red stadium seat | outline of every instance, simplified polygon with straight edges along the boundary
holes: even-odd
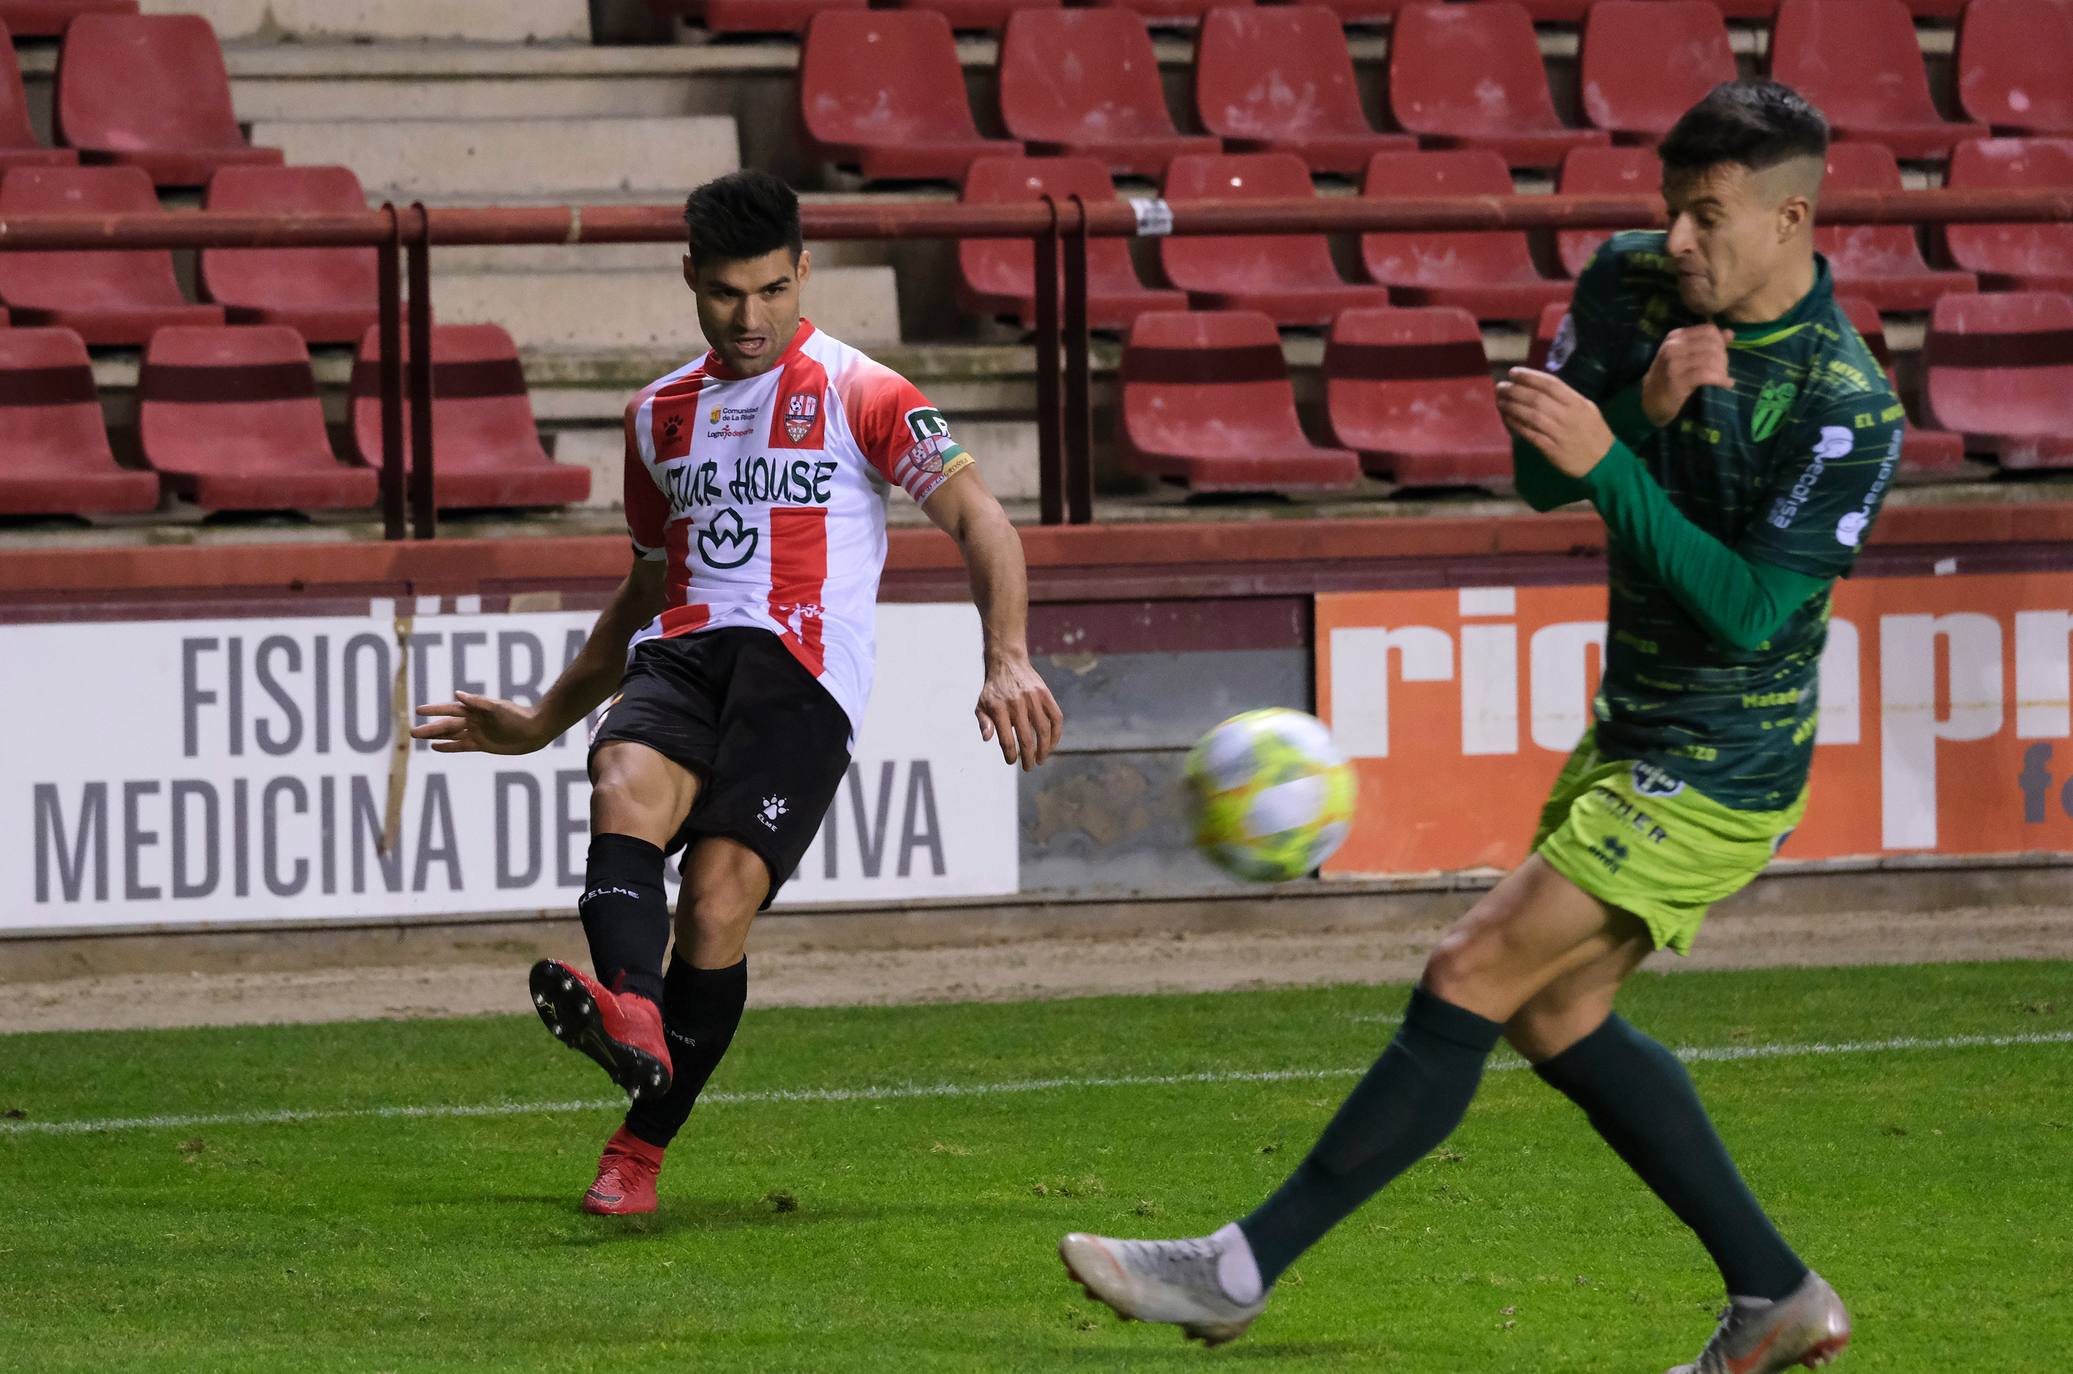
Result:
[[[20,516],[147,512],[158,507],[159,481],[154,474],[125,470],[117,466],[107,439],[90,361],[80,337],[60,327],[0,329],[0,515]]]
[[[40,143],[31,124],[19,65],[8,30],[0,24],[0,172],[15,166],[68,166],[77,164],[77,154],[75,150],[47,148]]]
[[[1519,4],[1506,2],[1453,5],[1432,3],[1407,4],[1396,19],[1389,52],[1389,99],[1396,122],[1430,146],[1490,148],[1517,167],[1554,167],[1570,148],[1608,142],[1605,131],[1565,128],[1557,118],[1530,17]]]
[[[1223,138],[1233,152],[1290,152],[1302,158],[1314,171],[1354,175],[1379,151],[1412,149],[1416,142],[1409,135],[1377,133],[1363,111],[1342,23],[1331,10],[1313,6],[1219,8],[1203,19],[1196,52],[1195,87],[1197,108],[1204,127]]]
[[[1347,284],[1336,272],[1326,237],[1320,235],[1174,236],[1160,239],[1160,260],[1168,281],[1187,292],[1197,309],[1260,310],[1282,325],[1322,326],[1344,307],[1388,305],[1388,292],[1380,286]],[[1222,156],[1185,155],[1174,160],[1165,179],[1164,194],[1169,201],[1260,198],[1279,200],[1313,195],[1307,167],[1291,153],[1265,153]]]
[[[1115,200],[1115,192],[1101,163],[1091,158],[988,158],[974,162],[960,196],[964,203],[1005,203],[1035,199],[1048,192],[1062,200],[1077,192],[1088,203]],[[1034,249],[1030,241],[1019,239],[963,239],[958,245],[958,296],[962,309],[978,315],[1015,315],[1025,327],[1033,327],[1035,310]],[[1136,275],[1125,240],[1113,238],[1091,238],[1087,250],[1088,323],[1096,329],[1122,329],[1145,310],[1186,310],[1188,298],[1182,291],[1144,287]]]
[[[1580,99],[1586,120],[1621,141],[1653,143],[1717,84],[1736,78],[1737,67],[1721,12],[1708,0],[1602,0],[1590,10],[1581,42]]]
[[[290,325],[313,343],[355,343],[378,317],[377,263],[374,249],[318,248],[314,249],[204,249],[200,255],[200,281],[206,297],[224,306],[233,323],[276,323]],[[222,169],[210,181],[204,203],[206,209],[260,213],[320,213],[365,210],[368,201],[356,177],[347,167],[233,167]]]
[[[1359,452],[1365,469],[1405,487],[1499,484],[1510,478],[1510,439],[1497,410],[1491,373],[1476,320],[1465,309],[1437,308],[1348,310],[1336,318],[1328,335],[1323,364],[1329,422],[1336,442]]]
[[[1775,17],[1781,0],[1710,0],[1726,19],[1732,21],[1746,21],[1769,20]],[[1682,0],[1651,0],[1651,3],[1680,3]]]
[[[1987,136],[1984,125],[1945,122],[1932,104],[1924,62],[1911,17],[1903,0],[1782,0],[1771,42],[1772,76],[1800,91],[1825,113],[1839,138],[1883,142],[1901,159],[1942,157],[1959,141]]]
[[[1964,15],[1956,50],[1957,89],[1960,106],[1969,118],[2008,134],[2073,134],[2073,86],[2067,75],[2073,68],[2073,10],[2062,0],[1974,0]]]
[[[2062,221],[2046,223],[1954,224],[1945,227],[1945,240],[1952,259],[1959,267],[1977,273],[1985,290],[2041,290],[2073,293],[2073,225]],[[2073,190],[2073,139],[1972,141],[1955,148],[1946,185],[1961,189],[2057,188]]]
[[[56,121],[61,141],[80,150],[87,161],[141,166],[161,185],[201,186],[218,166],[238,164],[280,164],[284,157],[279,149],[251,146],[235,119],[222,53],[209,22],[198,15],[86,15],[67,28],[57,67]]]
[[[815,15],[827,10],[868,8],[868,0],[649,0],[650,8],[659,13],[699,21],[712,33],[803,33]]]
[[[1575,24],[1583,22],[1596,0],[1517,0],[1535,23]]]
[[[1642,148],[1577,148],[1565,157],[1559,173],[1558,190],[1565,194],[1660,196],[1661,165],[1653,150]],[[1557,231],[1557,253],[1563,269],[1572,277],[1580,274],[1601,245],[1614,231],[1599,229]]]
[[[18,324],[63,326],[75,330],[88,344],[140,346],[156,328],[173,324],[218,324],[224,320],[220,306],[191,304],[181,295],[170,252],[163,250],[84,250],[39,252],[0,252],[0,295]],[[156,213],[160,208],[148,174],[135,167],[57,168],[14,168],[0,182],[0,214]]]
[[[1036,8],[1057,8],[1064,0],[894,0],[894,8],[930,10],[943,14],[954,30],[963,31],[972,30],[999,31],[1007,24],[1015,13]]]
[[[1404,5],[1415,0],[1261,0],[1261,3],[1321,3],[1335,14],[1343,25],[1374,25],[1392,20]]]
[[[808,138],[831,161],[858,166],[866,180],[908,179],[961,180],[972,159],[983,155],[1019,153],[1019,144],[980,137],[966,98],[962,71],[949,24],[940,14],[924,11],[833,11],[816,16],[807,32],[800,68],[802,111]]]
[[[1178,134],[1164,100],[1157,61],[1144,24],[1134,15],[1122,9],[1039,9],[1020,12],[1009,20],[1002,41],[998,76],[1001,117],[1008,132],[1038,154],[1071,154],[1101,159],[1114,174],[1160,176],[1173,157],[1185,152],[1214,153],[1222,150],[1216,137]]]
[[[1902,470],[1921,473],[1948,473],[1963,467],[1965,459],[1964,442],[1960,435],[1942,430],[1924,430],[1910,418],[1905,422],[1902,457]],[[1862,337],[1898,392],[1897,374],[1878,311],[1869,301],[1860,297],[1838,296],[1837,302]]]
[[[1118,7],[1134,13],[1149,26],[1191,26],[1197,24],[1211,10],[1236,5],[1251,5],[1255,0],[1092,0],[1095,8]]]
[[[1526,366],[1536,369],[1544,369],[1552,348],[1553,342],[1562,320],[1568,313],[1569,303],[1565,301],[1546,306],[1537,320],[1533,337],[1529,344]]]
[[[1361,237],[1361,253],[1368,276],[1391,289],[1391,299],[1409,305],[1459,306],[1482,320],[1533,319],[1548,302],[1567,299],[1572,289],[1568,282],[1543,278],[1535,268],[1524,231],[1427,231],[1371,233]],[[1512,179],[1501,157],[1486,149],[1376,154],[1366,169],[1362,194],[1375,199],[1447,195],[1512,195]]]
[[[1924,260],[1912,225],[1819,225],[1817,220],[1815,247],[1828,256],[1838,291],[1865,298],[1880,311],[1925,311],[1946,292],[1977,290],[1977,281],[1970,272],[1932,270]],[[1891,151],[1874,143],[1837,143],[1829,149],[1825,188],[1846,191],[1899,191],[1903,189],[1901,173]]]
[[[1198,492],[1286,492],[1347,490],[1359,481],[1360,461],[1352,451],[1316,447],[1302,432],[1275,323],[1257,312],[1151,312],[1132,323],[1120,367],[1125,466],[1144,475],[1177,478]]]
[[[165,477],[168,488],[208,510],[298,510],[371,507],[378,497],[378,479],[372,468],[342,466],[333,457],[308,352],[300,334],[284,325],[246,327],[182,326],[158,330],[147,346],[139,382],[138,423],[144,460]]]
[[[88,14],[136,15],[139,10],[138,0],[0,0],[0,21],[14,37],[51,38],[60,36],[75,18]]]
[[[579,502],[589,493],[590,478],[587,469],[554,463],[541,445],[517,351],[508,333],[495,324],[439,325],[433,329],[434,498],[438,507],[543,507]],[[382,460],[378,330],[370,329],[358,348],[350,390],[355,443],[362,461],[378,469]],[[404,383],[408,390],[408,344],[406,339]],[[406,424],[406,459],[410,450]]]
[[[2073,298],[2047,291],[1981,295],[1948,295],[1937,301],[1924,347],[1927,406],[1940,426],[1964,434],[1968,451],[1993,453],[2005,469],[2073,467]]]

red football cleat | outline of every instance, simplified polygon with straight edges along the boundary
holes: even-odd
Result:
[[[581,1201],[581,1211],[597,1215],[627,1215],[651,1213],[657,1210],[656,1183],[663,1160],[664,1149],[641,1140],[622,1126],[607,1142],[600,1160],[596,1178]]]
[[[634,1099],[667,1093],[671,1082],[671,1063],[663,1032],[661,1009],[653,1001],[635,994],[616,994],[574,967],[557,960],[542,960],[533,967],[530,977],[532,1000],[544,1024],[561,1042],[590,1056]]]

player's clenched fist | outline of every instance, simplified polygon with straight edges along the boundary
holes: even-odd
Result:
[[[1658,428],[1666,427],[1681,411],[1692,394],[1700,386],[1715,386],[1732,389],[1734,384],[1728,368],[1728,346],[1733,334],[1710,323],[1673,330],[1663,341],[1642,383],[1642,405],[1649,422]]]
[[[1598,464],[1612,447],[1614,436],[1597,405],[1551,374],[1524,367],[1513,367],[1497,388],[1498,410],[1510,431],[1534,446],[1555,468],[1569,476],[1581,479]]]

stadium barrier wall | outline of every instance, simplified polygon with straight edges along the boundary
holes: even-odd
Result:
[[[558,668],[626,566],[623,540],[591,539],[0,552],[0,702],[15,725],[0,811],[7,818],[0,933],[566,917],[586,812],[574,740],[526,762],[393,753],[399,711],[460,681],[520,692]],[[1387,656],[1387,753],[1355,740],[1367,789],[1361,831],[1332,877],[1357,892],[1356,872],[1449,892],[1513,856],[1589,684],[1591,630],[1603,611],[1602,526],[1593,516],[1520,516],[1508,519],[1303,521],[1029,529],[1032,651],[1069,717],[1064,752],[1037,773],[1010,771],[977,739],[970,708],[977,658],[955,548],[933,530],[894,531],[875,710],[913,713],[898,740],[867,724],[855,771],[836,800],[832,839],[807,860],[793,911],[826,901],[901,915],[925,906],[1188,898],[1243,892],[1191,850],[1178,794],[1181,756],[1203,729],[1240,710],[1272,704],[1333,711],[1333,629],[1425,626],[1448,641],[1448,675],[1424,681]],[[2073,508],[2016,505],[1890,510],[1839,599],[1839,616],[1857,629],[1856,739],[1818,743],[1822,806],[1785,856],[1840,870],[2024,853],[2063,863],[2073,831],[2065,811],[2067,622],[2073,614]],[[1486,702],[1505,659],[1490,632],[1509,638],[1517,754],[1464,749],[1463,690]],[[1886,844],[1885,821],[1933,796],[1938,834]],[[1988,680],[1976,669],[1999,642],[2001,724],[1987,730]],[[1461,598],[1488,607],[1509,596],[1513,614],[1462,617]],[[958,633],[905,617],[914,612],[967,618]],[[1817,825],[1857,826],[1827,844]],[[434,770],[451,779],[428,801]]]

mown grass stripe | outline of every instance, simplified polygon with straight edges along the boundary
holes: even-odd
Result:
[[[1208,1071],[1182,1074],[1057,1077],[984,1083],[901,1084],[850,1088],[788,1089],[708,1093],[701,1098],[701,1105],[813,1104],[986,1097],[1065,1090],[1312,1081],[1356,1077],[1368,1069],[1352,1068]],[[622,1107],[624,1098],[599,1098],[556,1102],[503,1102],[475,1104],[399,1105],[335,1109],[305,1109],[51,1121],[0,1121],[0,1135],[69,1135],[167,1129],[389,1119],[447,1119],[566,1113]],[[2073,1044],[2073,1031],[2014,1034],[1887,1038],[1877,1040],[1678,1048],[1675,1052],[1686,1063],[1730,1063],[1773,1059]],[[1491,1072],[1525,1069],[1524,1061],[1506,1060],[1490,1064]]]

